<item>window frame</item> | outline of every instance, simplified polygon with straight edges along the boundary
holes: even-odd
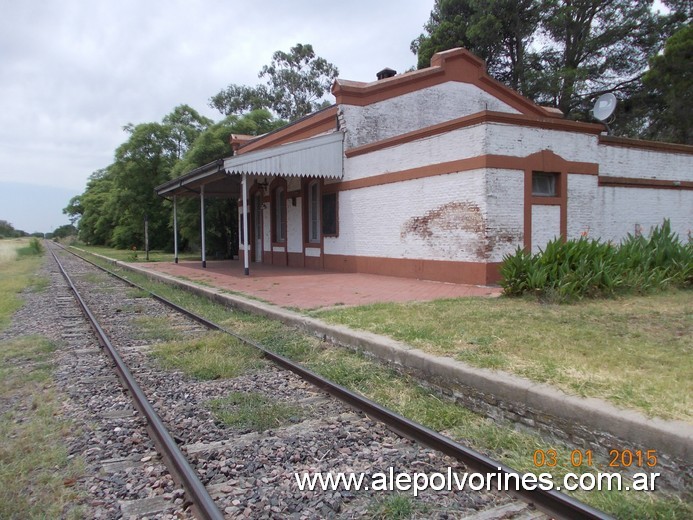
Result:
[[[270,202],[271,210],[271,231],[272,243],[278,245],[282,245],[286,244],[288,231],[287,206],[287,182],[283,179],[275,179],[270,188],[271,198]]]
[[[561,172],[532,171],[532,178],[531,195],[533,198],[546,199],[559,198],[561,195]],[[535,191],[535,181],[540,179],[543,179],[550,182],[547,183],[553,187],[553,191],[549,193],[543,193],[539,191]]]
[[[322,240],[321,211],[321,183],[318,179],[309,181],[306,188],[307,196],[307,243],[312,244],[321,244]]]

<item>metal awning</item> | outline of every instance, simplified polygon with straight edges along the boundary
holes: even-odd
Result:
[[[314,137],[215,161],[195,169],[182,176],[157,186],[154,191],[161,197],[172,197],[174,216],[174,254],[176,263],[178,258],[177,225],[177,196],[200,196],[202,259],[202,266],[206,266],[205,248],[204,197],[242,198],[242,219],[244,242],[244,273],[249,275],[248,177],[264,176],[341,178],[343,174],[343,132],[336,131]]]
[[[241,182],[239,175],[246,174],[252,176],[265,176],[341,178],[343,174],[343,132],[337,131],[331,133],[218,160],[195,169],[184,175],[155,187],[155,191],[159,196],[168,197],[175,195],[184,196],[193,196],[199,194],[203,185],[206,197],[237,198],[241,196]]]
[[[229,174],[241,174],[275,176],[293,176],[308,177],[341,178],[343,174],[343,132],[336,131],[331,133],[294,142],[231,157],[224,159],[224,169]]]
[[[195,169],[184,175],[155,187],[155,191],[159,196],[166,197],[175,195],[184,196],[195,196],[199,194],[204,185],[205,196],[213,198],[217,197],[230,198],[236,198],[240,197],[240,181],[227,175],[223,168],[223,158]]]

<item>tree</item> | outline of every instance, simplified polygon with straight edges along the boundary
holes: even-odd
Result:
[[[162,246],[165,242],[165,216],[161,200],[154,192],[154,187],[166,181],[178,157],[178,146],[169,126],[158,123],[144,123],[130,128],[130,138],[116,149],[115,161],[111,168],[116,189],[113,194],[117,202],[118,216],[111,240],[113,246],[120,248],[129,248],[133,246],[142,246],[144,242],[144,221],[148,218],[150,234],[155,239],[151,242],[153,247]]]
[[[329,92],[333,82],[338,75],[338,69],[323,58],[316,56],[311,44],[299,44],[291,48],[289,52],[276,51],[273,55],[270,65],[265,65],[259,73],[259,78],[266,78],[266,84],[250,87],[231,84],[210,99],[210,106],[225,115],[240,114],[261,108],[270,108],[282,118],[295,120],[321,108],[324,96]]]
[[[78,222],[84,212],[84,208],[81,202],[81,195],[77,195],[72,197],[65,208],[63,208],[62,213],[68,216],[71,224],[74,225]]]
[[[65,238],[69,236],[77,236],[77,228],[71,224],[66,224],[55,229],[54,232],[50,234],[52,238]]]
[[[0,220],[0,238],[13,238],[19,236],[12,224],[4,220]]]
[[[269,94],[266,87],[262,85],[254,87],[250,87],[242,85],[231,84],[211,98],[209,102],[210,107],[215,109],[227,116],[234,114],[241,114],[255,110],[268,108],[270,105]]]
[[[162,123],[167,129],[174,144],[176,158],[181,159],[189,147],[201,132],[211,125],[213,121],[201,115],[196,111],[187,105],[179,105],[169,114],[163,118]]]
[[[112,175],[109,168],[94,171],[90,176],[84,193],[79,196],[79,204],[75,203],[76,197],[73,197],[68,205],[62,212],[79,219],[78,235],[81,240],[88,244],[109,245],[113,228],[116,222],[116,207],[113,189],[114,184]]]
[[[196,168],[231,155],[230,134],[260,135],[285,125],[285,121],[273,118],[271,113],[265,109],[258,109],[242,116],[232,115],[213,125],[200,134],[183,159],[176,164],[171,173],[171,177],[174,178]],[[235,199],[206,199],[205,204],[206,245],[211,252],[222,252],[226,257],[236,253],[238,241],[237,232],[237,208]],[[180,200],[178,207],[178,217],[182,250],[192,244],[199,245],[200,222],[199,199]]]
[[[418,55],[418,68],[425,68],[429,66],[431,57],[437,52],[457,47],[464,47],[485,60],[490,74],[517,90],[527,94],[528,87],[526,73],[529,60],[527,49],[537,29],[541,12],[541,1],[535,0],[436,0],[430,19],[424,27],[427,34],[422,34],[411,43],[411,51]]]
[[[159,123],[128,124],[124,129],[128,135],[128,139],[116,149],[113,163],[105,169],[97,171],[91,176],[84,193],[72,198],[63,212],[70,215],[73,223],[79,220],[79,237],[87,243],[125,248],[143,246],[145,217],[148,221],[152,248],[167,246],[171,238],[167,228],[170,213],[154,192],[154,187],[168,180],[174,167],[201,133],[211,124],[211,120],[203,117],[187,105],[179,105]]]
[[[648,136],[664,140],[693,145],[693,25],[688,25],[678,31],[667,40],[663,53],[651,59],[650,68],[643,78],[646,100],[651,110],[645,132]]]
[[[412,50],[419,54],[419,67],[426,67],[432,53],[458,46],[465,47],[486,60],[490,74],[539,103],[558,107],[569,117],[586,119],[589,106],[597,96],[606,92],[630,93],[636,90],[647,65],[647,59],[655,54],[663,42],[661,35],[669,18],[656,16],[652,11],[652,0],[525,0],[517,2],[501,0],[437,0],[423,35],[412,42]],[[532,41],[536,50],[529,51]],[[536,48],[538,42],[543,42],[541,48]]]
[[[316,56],[311,44],[299,44],[290,49],[289,53],[276,51],[269,66],[264,66],[258,76],[267,78],[269,96],[271,101],[271,108],[277,112],[280,117],[292,120],[297,119],[319,109],[321,105],[320,101],[323,96],[330,91],[331,86],[338,75],[338,69],[323,58]]]
[[[621,92],[639,80],[647,67],[647,59],[657,51],[661,44],[658,35],[662,23],[652,11],[652,0],[550,0],[545,3],[542,27],[551,41],[541,52],[541,74],[537,81],[537,102],[557,106],[566,116],[579,109],[586,113],[592,100],[605,92]]]

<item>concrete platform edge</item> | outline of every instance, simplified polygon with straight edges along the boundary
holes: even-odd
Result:
[[[604,431],[618,438],[624,439],[643,450],[656,449],[683,461],[690,461],[693,456],[693,426],[681,421],[669,421],[647,417],[636,411],[617,408],[609,403],[595,398],[583,398],[566,394],[550,386],[536,383],[507,373],[473,367],[451,358],[434,356],[395,340],[368,332],[355,330],[332,324],[263,302],[232,294],[119,261],[95,255],[125,269],[137,272],[157,281],[180,286],[196,294],[244,311],[262,315],[305,330],[338,344],[362,350],[384,361],[412,369],[435,378],[459,382],[508,402],[514,402],[569,421],[579,421],[582,426],[600,431]]]

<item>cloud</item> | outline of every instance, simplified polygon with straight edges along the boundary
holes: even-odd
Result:
[[[0,57],[0,183],[18,182],[83,190],[90,173],[111,164],[116,147],[127,138],[121,128],[128,123],[159,121],[178,104],[188,104],[209,118],[218,119],[222,116],[207,106],[208,99],[230,83],[254,85],[260,82],[257,73],[276,50],[287,50],[297,43],[311,43],[318,54],[338,66],[342,78],[365,81],[375,80],[375,73],[386,66],[402,71],[416,64],[408,43],[419,34],[433,6],[433,0],[390,0],[379,2],[355,0],[347,4],[301,0],[290,2],[275,0],[244,3],[225,0],[109,0],[99,1],[77,0],[0,0]]]

